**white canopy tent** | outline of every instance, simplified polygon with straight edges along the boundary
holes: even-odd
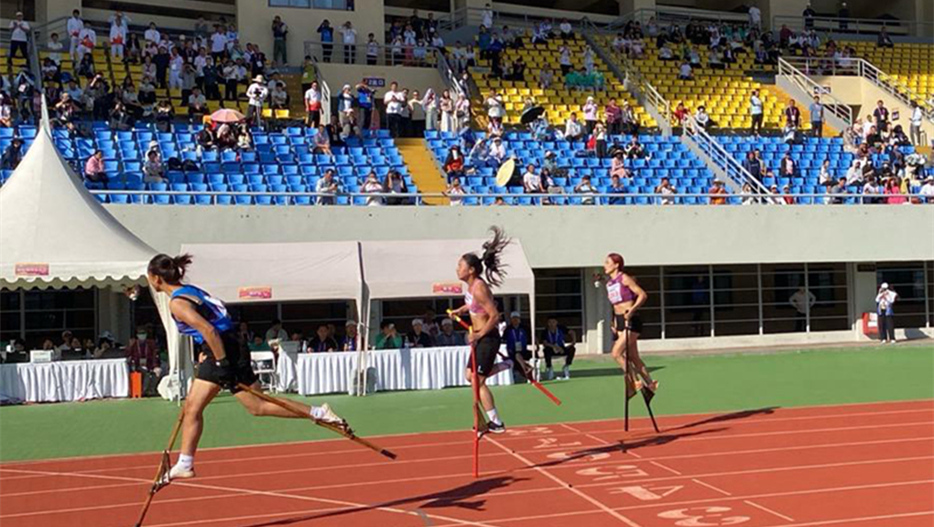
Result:
[[[359,318],[363,308],[363,290],[359,244],[355,242],[305,242],[299,243],[237,244],[184,244],[181,251],[192,254],[194,258],[187,279],[227,303],[274,302],[309,300],[352,300],[356,302],[356,311]]]
[[[0,191],[0,287],[11,289],[101,287],[121,288],[134,284],[145,284],[147,264],[157,252],[120,224],[84,187],[80,178],[58,153],[44,125],[20,164]],[[161,294],[152,294],[167,332],[170,362],[170,378],[180,383],[172,395],[183,396],[192,372],[188,340],[181,337],[168,311],[169,297]]]
[[[458,240],[375,241],[361,243],[364,279],[367,287],[367,301],[409,298],[441,297],[462,296],[466,286],[456,278],[456,268],[459,258],[466,253],[479,251],[486,240],[476,239]],[[521,243],[514,239],[504,250],[500,258],[506,275],[502,285],[494,288],[493,295],[529,295],[531,327],[535,328],[535,279]]]

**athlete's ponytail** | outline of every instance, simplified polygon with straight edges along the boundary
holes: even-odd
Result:
[[[494,286],[500,286],[506,274],[500,261],[500,256],[502,252],[511,240],[505,237],[505,234],[501,228],[497,227],[491,227],[490,231],[493,231],[493,238],[483,244],[483,253],[479,257],[473,253],[468,253],[462,256],[462,258],[477,276],[483,275],[486,282]]]
[[[158,254],[150,260],[148,267],[148,274],[159,277],[168,284],[176,284],[180,283],[186,272],[187,268],[193,260],[191,254],[183,254],[175,257],[171,257],[165,254]]]

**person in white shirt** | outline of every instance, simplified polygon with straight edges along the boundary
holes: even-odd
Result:
[[[96,32],[89,26],[84,26],[81,30],[79,36],[79,41],[77,54],[79,64],[86,54],[92,53],[97,44],[97,39]]]
[[[898,294],[889,288],[888,283],[883,282],[880,286],[875,301],[877,305],[878,325],[880,341],[885,344],[896,343],[894,321],[894,304],[898,298]]]
[[[110,19],[111,25],[109,35],[111,53],[111,57],[115,59],[122,59],[124,56],[124,47],[127,39],[128,31],[128,23],[126,18],[121,11],[117,11]]]
[[[73,61],[80,61],[80,57],[78,56],[79,38],[81,31],[84,27],[84,23],[80,16],[80,11],[75,8],[71,17],[67,21],[66,28],[70,41],[69,53]]]
[[[253,83],[248,88],[246,94],[249,100],[246,118],[247,122],[255,126],[262,126],[262,111],[265,100],[268,95],[268,91],[262,75],[258,75],[253,79]]]
[[[674,60],[674,55],[672,49],[666,45],[659,48],[659,59],[663,61],[667,61]]]
[[[492,29],[493,23],[494,14],[491,8],[491,4],[486,4],[485,8],[481,14],[481,25],[488,30]]]
[[[169,89],[182,89],[181,75],[184,65],[184,58],[179,53],[177,48],[173,48],[169,61],[169,72],[168,79]]]
[[[366,53],[367,65],[375,65],[377,64],[380,52],[380,45],[377,41],[374,34],[370,33],[368,36],[368,41],[366,45]]]
[[[811,309],[816,302],[816,297],[812,292],[808,291],[803,287],[799,287],[797,291],[790,296],[788,302],[797,312],[795,323],[795,332],[804,332],[807,328],[807,317]]]
[[[761,10],[754,5],[749,8],[748,14],[749,24],[751,29],[761,30]]]
[[[571,114],[566,124],[564,134],[564,139],[568,141],[576,141],[580,140],[583,134],[583,130],[580,122],[577,118],[576,112]]]
[[[225,54],[228,41],[226,33],[222,29],[220,25],[215,26],[215,33],[212,34],[210,38],[210,48],[211,54],[215,61],[215,62],[221,60]]]
[[[533,164],[528,164],[526,172],[524,173],[522,177],[524,192],[528,194],[535,194],[544,193],[544,189],[541,176],[535,173],[535,168]]]
[[[148,29],[144,33],[144,37],[145,41],[150,42],[154,42],[159,43],[162,38],[160,33],[156,27],[155,22],[150,22]]]
[[[488,116],[491,122],[494,122],[501,125],[506,114],[505,107],[502,96],[491,90],[490,96],[487,98],[485,103],[488,109]]]
[[[706,111],[705,106],[702,105],[698,107],[694,117],[695,121],[700,128],[705,130],[711,123],[710,118]]]
[[[16,56],[18,50],[23,58],[28,60],[28,33],[30,30],[30,24],[24,20],[24,16],[22,12],[17,12],[14,20],[10,20],[9,27],[11,32],[10,37],[10,47],[8,59],[8,63],[12,63],[12,59]]]
[[[921,137],[922,124],[924,116],[924,112],[916,102],[912,102],[912,112],[910,116],[910,133],[912,144],[916,147],[924,146]]]
[[[559,26],[560,34],[561,32],[561,37],[565,40],[573,39],[574,37],[573,31],[572,27],[570,23],[567,19],[564,19]]]
[[[505,160],[507,156],[506,149],[501,137],[497,136],[493,140],[489,148],[489,159],[495,161],[494,166],[498,168]]]
[[[763,122],[763,104],[761,98],[760,100],[758,90],[753,90],[750,99],[750,112],[752,123],[751,131],[756,135],[760,134]]]
[[[443,194],[449,198],[450,204],[452,206],[461,206],[463,203],[463,197],[467,192],[461,184],[459,177],[453,177],[450,183]]]
[[[928,176],[925,181],[918,194],[922,197],[922,201],[930,204],[934,203],[934,176]]]
[[[389,88],[383,97],[388,126],[392,137],[400,137],[402,132],[402,111],[407,102],[404,93],[398,89],[398,83],[392,82]]]
[[[563,75],[567,75],[572,69],[572,64],[570,51],[568,47],[563,44],[559,49],[560,55],[559,60],[559,64]]]
[[[684,80],[693,80],[693,74],[691,65],[687,61],[683,61],[679,69],[679,79]]]
[[[356,39],[357,31],[352,26],[352,22],[348,21],[341,27],[340,31],[342,35],[342,40],[344,47],[344,64],[351,64],[355,63],[356,55]]]
[[[306,126],[317,128],[320,124],[321,118],[321,95],[317,81],[313,81],[304,95],[305,106],[307,114],[306,115]]]
[[[62,59],[62,51],[64,48],[63,43],[60,41],[58,33],[51,33],[49,42],[47,44],[47,48],[49,52],[49,58],[54,62],[56,66],[60,67]]]

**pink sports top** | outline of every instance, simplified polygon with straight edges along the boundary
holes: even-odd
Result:
[[[608,299],[613,305],[632,301],[637,297],[632,290],[622,282],[624,274],[620,273],[614,278],[610,278],[606,284]]]
[[[484,314],[486,313],[485,309],[476,302],[472,293],[469,287],[464,296],[465,302],[471,314]]]

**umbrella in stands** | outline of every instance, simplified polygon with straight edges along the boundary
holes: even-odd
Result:
[[[532,123],[545,113],[545,108],[541,106],[534,106],[529,108],[522,112],[520,120],[521,124],[526,125]]]
[[[216,123],[236,123],[245,119],[245,116],[237,110],[227,109],[219,109],[211,114],[210,119]]]

